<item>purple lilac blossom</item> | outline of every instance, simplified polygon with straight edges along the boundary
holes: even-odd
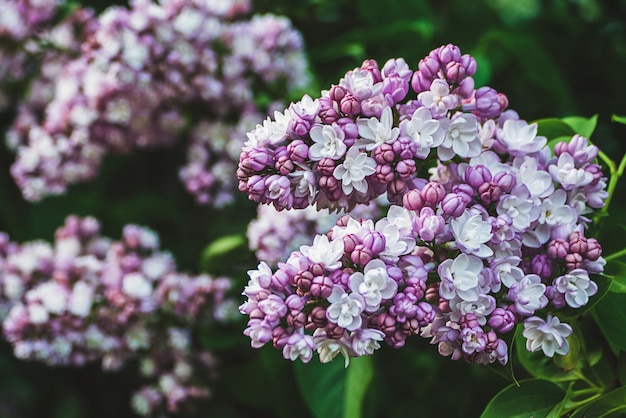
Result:
[[[309,208],[347,210],[385,194],[392,204],[384,217],[344,215],[331,230],[316,236],[271,268],[262,256],[258,269],[249,271],[250,280],[243,293],[248,298],[239,310],[250,317],[246,333],[257,348],[269,343],[282,350],[285,358],[309,361],[310,335],[321,362],[331,361],[338,353],[346,358],[371,354],[383,342],[394,348],[402,347],[409,336],[419,335],[438,346],[439,354],[480,364],[507,363],[511,330],[523,322],[529,350],[542,349],[547,356],[567,353],[570,327],[558,319],[559,308],[581,309],[599,289],[592,276],[603,271],[600,243],[583,235],[590,221],[587,215],[604,204],[606,180],[595,160],[597,148],[579,135],[556,145],[553,156],[544,137],[537,136],[537,126],[524,121],[513,111],[503,111],[508,103],[505,96],[486,87],[474,88],[475,61],[451,44],[432,51],[412,73],[403,59],[388,60],[381,71],[372,59],[350,72],[318,98],[306,96],[251,131],[242,150],[238,171],[239,189],[256,202],[274,205],[275,209]],[[269,299],[291,307],[269,313],[263,308]],[[400,86],[388,95],[386,87]]]
[[[102,160],[108,153],[124,153],[138,149],[166,146],[190,133],[189,161],[179,174],[186,187],[199,203],[223,206],[233,200],[236,184],[231,178],[246,131],[253,127],[249,120],[259,120],[267,109],[257,108],[252,100],[259,86],[275,84],[291,89],[307,84],[306,68],[301,37],[286,18],[270,15],[257,15],[247,18],[251,6],[248,1],[233,0],[222,2],[182,0],[169,0],[158,3],[146,0],[133,0],[129,7],[111,6],[98,17],[95,30],[85,36],[80,45],[80,56],[64,64],[52,87],[53,95],[37,115],[22,114],[11,141],[18,154],[10,172],[27,200],[37,201],[47,195],[64,193],[68,185],[93,178],[97,173]]]
[[[196,377],[212,371],[215,362],[210,352],[196,348],[191,339],[191,329],[211,321],[228,321],[237,309],[225,295],[231,286],[231,280],[203,275],[192,276],[177,271],[172,255],[159,249],[159,236],[150,229],[130,224],[124,228],[121,240],[114,241],[100,235],[100,225],[95,218],[70,216],[56,232],[54,243],[35,241],[20,245],[10,241],[5,234],[0,234],[0,303],[4,336],[12,346],[16,357],[26,360],[36,360],[51,365],[81,366],[89,362],[100,362],[104,370],[117,370],[133,359],[139,359],[141,374],[156,383],[149,387],[155,402],[142,403],[137,394],[132,402],[137,411],[145,415],[156,415],[164,411],[174,412],[189,399],[208,396],[208,388],[195,383]],[[181,323],[188,324],[186,329],[179,328]]]

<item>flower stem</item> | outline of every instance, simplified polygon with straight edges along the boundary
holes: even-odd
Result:
[[[601,210],[601,212],[607,212],[616,187],[617,183],[619,179],[623,174],[626,167],[626,155],[623,156],[617,169],[614,161],[609,158],[603,151],[599,151],[598,155],[603,162],[609,167],[610,173],[610,178],[609,183],[607,188],[608,196],[605,202],[604,206]]]
[[[604,257],[606,261],[610,261],[614,259],[617,259],[626,255],[626,248],[625,248],[621,250]]]

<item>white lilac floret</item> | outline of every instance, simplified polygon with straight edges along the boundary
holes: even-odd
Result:
[[[254,348],[270,343],[287,358],[309,360],[309,335],[322,362],[329,362],[339,354],[347,358],[370,354],[383,342],[398,349],[414,334],[430,340],[442,355],[481,364],[506,363],[513,328],[523,323],[529,351],[543,350],[546,355],[567,354],[570,326],[559,323],[559,308],[581,309],[599,290],[593,274],[601,273],[605,264],[598,241],[583,235],[590,221],[587,215],[604,204],[606,180],[595,160],[598,150],[580,135],[556,145],[553,156],[545,138],[537,136],[537,125],[522,120],[514,111],[506,111],[507,97],[487,87],[474,87],[475,60],[452,45],[445,45],[426,56],[411,75],[404,60],[389,60],[381,69],[369,59],[316,99],[308,97],[290,107],[293,119],[281,141],[268,141],[273,121],[250,132],[238,168],[239,188],[254,201],[272,205],[278,210],[305,207],[348,210],[385,194],[391,203],[385,216],[343,215],[330,231],[319,233],[271,269],[266,263],[249,272],[251,279],[243,294],[248,298],[239,310],[250,318],[245,332]],[[300,185],[291,180],[304,171],[310,180],[307,196],[300,196]],[[288,308],[264,313],[261,305],[281,306],[278,296]]]

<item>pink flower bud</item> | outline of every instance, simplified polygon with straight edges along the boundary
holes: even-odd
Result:
[[[423,200],[433,205],[435,205],[441,201],[444,197],[446,193],[443,185],[437,182],[429,182],[422,188],[421,193]]]
[[[348,92],[340,101],[340,109],[342,113],[346,115],[351,117],[355,116],[359,114],[361,110],[361,105],[357,98]]]
[[[424,201],[421,195],[420,191],[416,190],[417,189],[412,189],[407,192],[403,197],[403,205],[406,209],[410,210],[419,211],[424,205]]]

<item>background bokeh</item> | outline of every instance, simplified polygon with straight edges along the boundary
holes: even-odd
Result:
[[[610,123],[611,114],[626,115],[626,1],[586,0],[423,0],[261,0],[254,2],[254,12],[269,12],[287,16],[303,34],[314,81],[308,90],[314,96],[369,57],[381,63],[392,57],[404,57],[413,68],[431,49],[452,42],[478,60],[477,86],[486,84],[506,94],[512,107],[526,120],[573,115],[586,116],[599,115],[598,127],[592,140],[611,157],[618,158],[626,149],[626,126]],[[217,257],[204,254],[205,247],[222,236],[243,235],[250,220],[255,216],[255,206],[240,195],[233,206],[222,210],[197,205],[178,180],[178,168],[184,164],[185,150],[181,147],[162,150],[146,150],[127,155],[108,156],[96,180],[71,187],[65,196],[47,198],[36,204],[25,202],[7,170],[15,158],[4,146],[0,149],[0,229],[19,242],[40,238],[51,240],[54,232],[68,214],[92,215],[101,220],[104,235],[119,236],[122,226],[130,222],[145,225],[159,232],[163,247],[173,253],[181,270],[226,274],[237,281],[233,294],[236,298],[247,280],[246,270],[256,267],[257,262],[244,243]],[[250,350],[248,339],[241,334],[246,322],[243,317],[232,326],[207,330],[202,342],[219,356],[220,364],[211,399],[190,410],[190,416],[243,417],[291,417],[311,414],[306,405],[312,397],[333,397],[337,390],[334,378],[345,372],[341,361],[326,364],[294,364],[284,361],[279,352],[270,348]],[[493,370],[440,357],[432,346],[415,338],[401,350],[383,348],[374,358],[374,379],[366,397],[365,416],[478,416],[492,396],[509,383]],[[104,374],[97,365],[80,369],[56,368],[14,360],[9,345],[0,341],[0,417],[91,417],[132,416],[127,397],[139,378],[130,371]],[[599,237],[607,254],[623,247],[623,225],[615,225],[622,232]],[[626,215],[623,182],[615,195],[611,214]],[[297,388],[323,378],[328,392],[302,392]],[[111,2],[85,0],[81,3],[102,11]],[[4,132],[13,115],[8,112],[0,115],[0,132]],[[288,93],[287,101],[299,98],[301,91]]]

